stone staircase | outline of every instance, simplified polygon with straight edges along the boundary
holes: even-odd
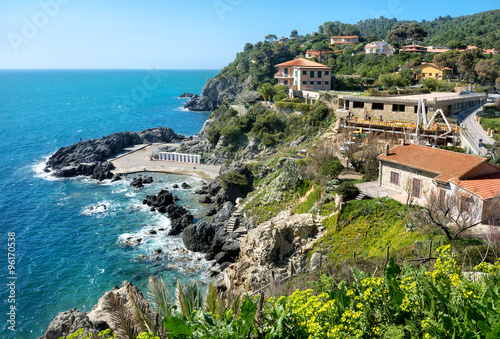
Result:
[[[243,227],[238,227],[239,225],[239,218],[241,217],[243,210],[249,202],[251,202],[255,196],[255,195],[250,198],[249,198],[243,203],[238,206],[233,212],[227,224],[227,228],[226,229],[229,234],[237,233],[237,241],[241,241],[243,237],[247,234],[247,230]]]
[[[353,200],[363,200],[365,198],[365,194],[361,193],[357,194],[359,195]]]

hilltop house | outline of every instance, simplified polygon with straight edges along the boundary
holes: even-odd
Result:
[[[434,78],[438,80],[443,80],[447,78],[452,70],[451,68],[439,66],[434,63],[422,63],[422,64],[413,68],[413,79],[428,78]]]
[[[306,58],[311,58],[316,57],[319,62],[321,62],[329,58],[330,55],[341,52],[341,51],[320,50],[309,50],[309,48],[306,52]]]
[[[410,144],[398,146],[390,150],[386,149],[385,153],[379,156],[379,185],[411,196],[416,202],[421,204],[427,199],[436,199],[435,203],[441,206],[445,205],[445,200],[455,197],[458,202],[456,207],[463,212],[473,213],[476,220],[482,221],[500,217],[500,167],[493,165],[485,158],[428,147]]]
[[[407,45],[402,47],[400,51],[400,52],[417,53],[423,53],[423,54],[427,53],[427,47],[423,46],[417,45],[413,43],[412,45]]]
[[[278,85],[287,85],[290,89],[299,90],[330,90],[331,86],[331,68],[322,64],[302,58],[293,60],[279,64],[274,67],[278,67],[278,72],[275,74],[275,78],[278,79]]]
[[[364,50],[365,48],[365,54],[376,54],[389,55],[393,55],[394,51],[394,47],[383,40],[381,41],[376,41],[366,44]]]
[[[427,53],[431,53],[438,54],[443,53],[449,51],[449,49],[445,47],[441,46],[427,46]]]
[[[331,44],[334,45],[355,45],[359,43],[359,36],[332,36],[330,37],[331,41]]]

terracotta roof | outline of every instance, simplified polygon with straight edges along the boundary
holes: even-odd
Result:
[[[480,176],[465,180],[452,179],[451,181],[469,192],[476,195],[485,200],[500,196],[500,172],[487,175]]]
[[[414,66],[417,67],[429,65],[442,70],[444,69],[445,70],[452,70],[451,68],[445,67],[441,67],[438,65],[434,63],[422,63],[422,64],[418,66]]]
[[[307,54],[320,55],[320,53],[323,54],[330,54],[335,53],[334,51],[326,50],[307,50],[306,53]]]
[[[302,68],[300,67],[307,68],[311,68],[326,69],[330,70],[331,68],[322,64],[308,60],[303,58],[298,58],[300,59],[297,59],[286,62],[276,65],[274,66],[277,67],[295,67]]]
[[[378,157],[379,160],[387,161],[393,163],[399,164],[432,173],[436,174],[435,180],[446,183],[453,178],[461,178],[477,166],[489,160],[485,158],[454,152],[440,149],[417,145],[410,144],[403,146],[398,146],[390,150],[388,157],[383,154]]]
[[[411,47],[416,47],[426,49],[428,48],[423,46],[412,44],[412,45],[408,45],[401,47],[404,49],[408,47],[408,48]]]
[[[331,38],[336,38],[334,39],[343,38],[350,39],[357,38],[360,36],[331,36]]]

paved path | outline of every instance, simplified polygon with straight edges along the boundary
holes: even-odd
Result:
[[[389,197],[402,203],[406,203],[406,199],[404,195],[394,190],[389,189],[385,187],[379,186],[378,180],[375,181],[367,182],[356,184],[356,185],[362,194],[371,198],[376,198]]]
[[[155,144],[151,145],[138,145],[128,148],[123,152],[107,160],[112,162],[115,168],[112,172],[125,174],[143,172],[155,172],[172,173],[196,175],[201,177],[206,180],[211,181],[219,174],[220,166],[209,165],[157,160],[153,161],[149,159],[149,156],[156,150],[167,145],[168,144]]]
[[[473,139],[476,145],[479,145],[479,139],[483,139],[483,143],[492,144],[494,143],[494,140],[486,134],[486,133],[480,125],[476,120],[476,113],[481,110],[482,105],[478,105],[480,106],[475,106],[466,110],[462,111],[457,117],[457,121],[459,124],[463,124],[469,134]]]

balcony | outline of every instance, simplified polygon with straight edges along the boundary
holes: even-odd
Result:
[[[274,77],[280,79],[293,79],[293,76],[291,74],[280,72],[276,72],[278,73],[275,73]]]

